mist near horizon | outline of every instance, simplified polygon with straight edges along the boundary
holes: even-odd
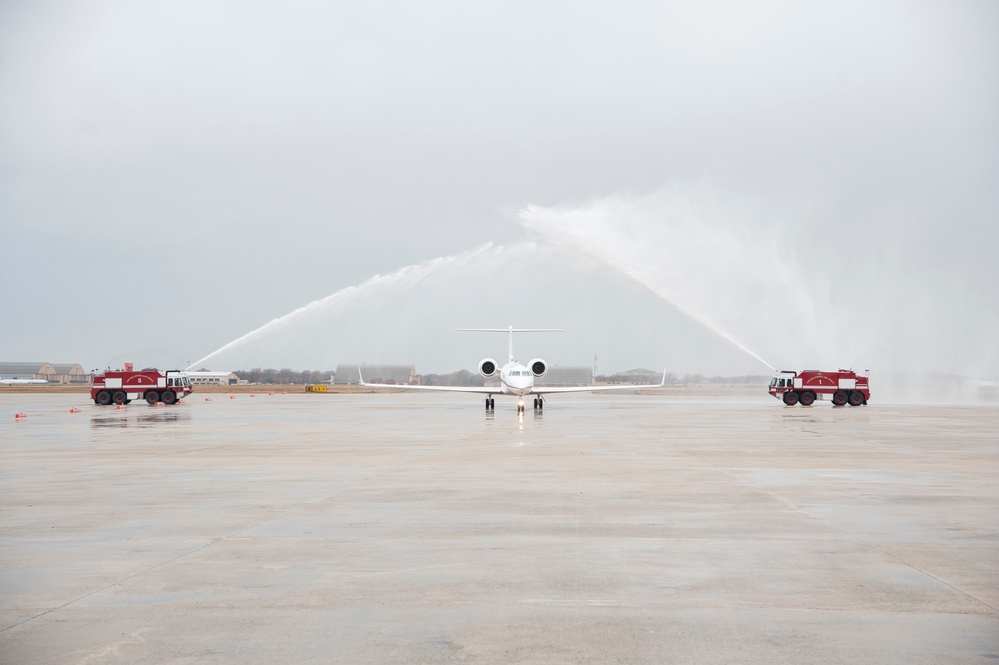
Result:
[[[520,213],[521,222],[532,234],[601,263],[648,289],[698,323],[771,368],[875,368],[883,372],[951,373],[975,378],[999,375],[999,299],[957,271],[947,275],[920,269],[920,247],[906,238],[896,238],[890,251],[856,223],[843,222],[816,235],[800,235],[801,226],[814,224],[806,217],[781,214],[704,184],[680,183],[645,196],[619,195],[598,199],[581,206],[528,207]],[[972,267],[972,274],[999,273],[994,265]]]
[[[845,258],[836,243],[796,244],[784,221],[703,183],[670,185],[646,196],[616,195],[573,206],[526,206],[518,217],[530,240],[506,247],[491,245],[405,267],[336,292],[255,329],[192,364],[223,364],[226,368],[279,367],[328,370],[343,362],[416,364],[421,374],[473,367],[482,354],[496,356],[503,345],[453,334],[454,328],[504,325],[565,327],[568,333],[559,340],[517,340],[531,356],[544,352],[553,364],[590,365],[594,355],[615,371],[661,364],[676,374],[733,375],[768,373],[776,368],[872,368],[881,373],[934,372],[984,378],[994,372],[996,307],[984,298],[975,303],[957,296],[950,285],[926,281],[907,273],[892,274],[882,263],[864,260],[865,247],[853,247]],[[426,348],[427,333],[436,330],[448,354]],[[984,313],[992,323],[969,335]],[[598,333],[616,320],[610,335]],[[964,330],[960,345],[951,336]],[[876,281],[880,289],[862,288]],[[909,258],[900,246],[900,261]],[[629,315],[619,313],[624,301]]]

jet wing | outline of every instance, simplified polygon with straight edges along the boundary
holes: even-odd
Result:
[[[418,385],[396,384],[377,384],[367,383],[361,380],[360,385],[365,387],[386,388],[414,390],[473,393],[497,395],[503,393],[502,389],[498,386],[492,387],[463,386],[432,386]]]
[[[494,395],[503,394],[502,388],[498,386],[491,387],[461,386],[434,386],[391,384],[375,384],[364,382],[363,377],[359,372],[360,385],[367,387],[453,392],[473,393]],[[659,388],[665,386],[666,371],[664,371],[661,384],[630,385],[600,386],[579,386],[545,387],[534,386],[529,394],[535,394],[539,395],[561,393],[651,389]]]
[[[366,387],[387,388],[413,390],[421,390],[447,392],[456,392],[486,394],[495,395],[503,392],[499,386],[491,387],[463,386],[435,386],[392,384],[388,384],[368,383],[363,380],[363,376],[358,367],[359,379],[360,385]]]
[[[604,391],[623,390],[631,390],[652,389],[659,388],[664,386],[667,372],[664,370],[663,377],[660,384],[630,385],[600,386],[578,386],[556,387],[534,387],[532,393],[541,395],[559,393],[588,392]]]

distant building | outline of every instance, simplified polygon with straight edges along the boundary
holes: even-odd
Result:
[[[86,372],[80,364],[55,364],[44,362],[0,362],[0,375],[7,379],[23,380],[42,380],[58,384],[89,384],[92,379],[92,374]]]
[[[90,384],[92,381],[92,374],[86,372],[80,364],[51,364],[55,372],[55,379],[49,379],[50,382],[64,383],[69,384]]]
[[[591,367],[563,367],[550,367],[546,375],[535,379],[535,386],[575,386],[592,385],[593,381],[593,372]]]
[[[239,385],[239,378],[235,373],[231,372],[194,371],[185,372],[193,385]]]
[[[360,369],[363,374],[363,378],[366,383],[382,383],[402,385],[414,384],[417,382],[415,365],[373,365],[361,364]],[[334,382],[337,385],[356,385],[360,383],[360,375],[357,364],[339,364],[336,370]]]
[[[662,374],[653,370],[643,369],[633,369],[623,372],[618,372],[612,375],[609,380],[610,383],[631,384],[659,384],[662,379]]]

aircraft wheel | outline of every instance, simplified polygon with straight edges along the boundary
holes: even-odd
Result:
[[[122,391],[116,391],[112,397],[113,402],[117,405],[122,405],[127,403],[127,398],[126,394]]]
[[[803,392],[799,397],[799,403],[803,406],[809,406],[813,404],[815,400],[815,395],[811,392]]]
[[[95,398],[95,403],[99,405],[108,405],[112,402],[111,394],[107,391],[100,391]]]
[[[847,402],[847,395],[845,391],[840,390],[840,391],[835,392],[832,398],[832,402],[834,406],[844,406]]]
[[[176,394],[172,391],[167,390],[160,396],[164,404],[174,404],[177,400]]]
[[[798,401],[798,394],[792,391],[786,391],[783,396],[783,401],[786,405],[790,406],[794,406]]]
[[[863,394],[859,391],[855,391],[850,394],[849,398],[849,402],[851,406],[861,406],[864,402],[864,398]]]
[[[153,405],[159,401],[159,394],[155,391],[150,391],[146,393],[145,398],[148,404]]]

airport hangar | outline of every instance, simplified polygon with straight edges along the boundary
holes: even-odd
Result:
[[[0,362],[0,375],[6,379],[23,380],[42,380],[57,384],[87,384],[91,383],[93,375],[85,371],[81,364],[63,364],[43,362]]]

